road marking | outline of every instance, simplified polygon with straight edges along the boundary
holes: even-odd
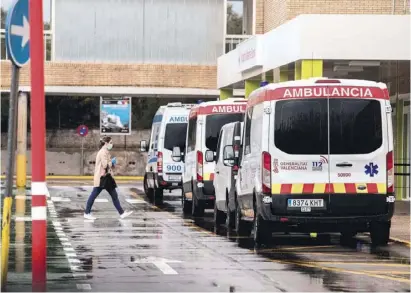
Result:
[[[381,261],[383,260],[377,260],[382,262],[369,262],[372,260],[367,260],[367,262],[355,262],[345,261],[341,262],[327,261],[293,261],[293,263],[309,264],[313,264],[324,265],[322,264],[328,265],[326,264],[333,265],[356,265],[373,266],[394,267],[410,267],[410,265],[409,264],[405,264],[387,263]]]
[[[67,253],[69,252],[65,253],[66,257],[68,258],[73,257],[77,257],[77,254],[75,253]]]
[[[14,219],[15,221],[20,222],[28,221],[32,221],[32,218],[29,216],[25,216],[21,217],[19,216],[15,216]]]
[[[401,275],[410,275],[411,273],[406,271],[367,271],[369,270],[363,272],[369,273],[382,274]]]
[[[170,266],[166,263],[181,263],[181,261],[175,260],[171,260],[163,258],[157,257],[147,257],[147,258],[136,260],[133,263],[141,264],[150,263],[154,265],[161,271],[165,274],[170,275],[175,275],[179,273],[176,271]]]
[[[57,227],[61,227],[61,223],[56,221],[52,221],[53,226]]]
[[[108,199],[102,198],[99,198],[95,199],[95,202],[103,203],[107,203],[108,201]]]
[[[258,250],[258,252],[266,252],[273,251],[290,250],[298,250],[302,249],[306,250],[308,249],[323,248],[327,248],[338,247],[335,245],[325,245],[321,246],[300,246],[286,247],[282,248],[264,249]]]
[[[404,244],[409,247],[411,247],[411,242],[403,240],[398,238],[392,237],[390,237],[390,240]]]
[[[138,203],[145,203],[145,201],[140,199],[126,199],[127,202],[131,204]]]
[[[294,265],[299,265],[297,266],[316,268],[324,270],[337,272],[342,273],[354,274],[359,275],[364,275],[369,277],[373,277],[383,279],[401,282],[410,284],[410,280],[408,279],[392,277],[375,274],[366,272],[367,271],[356,271],[337,268],[324,266],[320,265],[316,265],[315,263],[306,263],[289,261],[279,260],[271,260],[272,262],[279,263]]]
[[[80,290],[91,290],[91,285],[89,284],[75,284],[77,285],[77,289]]]
[[[51,197],[51,201],[56,202],[71,202],[71,199],[70,198],[60,197]]]

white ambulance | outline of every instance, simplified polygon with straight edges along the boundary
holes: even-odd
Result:
[[[172,151],[174,146],[179,146],[184,152],[185,146],[185,139],[187,128],[188,116],[193,104],[184,104],[178,102],[174,103],[169,103],[165,106],[161,106],[156,113],[153,119],[151,134],[149,144],[143,140],[140,144],[140,150],[144,152],[148,151],[147,162],[144,179],[144,191],[148,198],[156,203],[161,203],[163,199],[163,190],[167,190],[180,189],[182,185],[182,176],[184,169],[184,164],[181,162],[174,162],[172,158]]]
[[[183,211],[188,214],[190,211],[193,216],[203,216],[205,208],[213,207],[215,198],[213,182],[215,164],[214,160],[217,147],[218,137],[221,129],[225,124],[237,121],[242,121],[246,107],[246,100],[241,98],[232,98],[220,101],[204,102],[192,108],[190,112],[186,141],[186,154],[182,154],[178,146],[173,153],[173,159],[177,161],[184,160],[185,165],[183,177],[183,192],[182,197]]]
[[[240,159],[240,167],[236,185],[237,208],[236,215],[236,229],[241,234],[252,234],[256,242],[261,244],[271,240],[272,232],[341,232],[341,240],[348,240],[360,232],[370,232],[372,243],[376,245],[386,245],[389,239],[391,220],[394,208],[393,135],[389,94],[385,84],[371,81],[317,78],[269,85],[256,90],[250,95],[245,116],[242,153]],[[232,164],[234,156],[232,146],[227,146],[223,153],[225,163]]]

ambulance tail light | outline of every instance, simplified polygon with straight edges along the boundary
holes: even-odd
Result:
[[[268,152],[263,152],[262,155],[262,175],[261,173],[262,179],[261,177],[262,183],[262,193],[265,194],[271,194],[271,156]]]
[[[203,153],[201,151],[197,151],[197,167],[196,165],[197,173],[197,181],[198,183],[203,182]]]
[[[387,153],[386,161],[387,175],[387,193],[394,193],[394,164],[393,151]]]
[[[158,173],[162,173],[163,171],[163,154],[162,152],[158,152],[157,157],[157,169]]]

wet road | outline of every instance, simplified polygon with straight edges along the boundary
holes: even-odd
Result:
[[[235,233],[222,228],[215,234],[211,209],[203,219],[185,218],[182,214],[179,192],[166,193],[163,206],[156,207],[147,202],[143,195],[141,183],[121,184],[120,195],[123,208],[135,211],[129,218],[120,221],[108,194],[103,192],[94,205],[93,212],[99,219],[92,221],[83,219],[83,212],[91,187],[72,184],[68,186],[49,185],[49,196],[50,227],[60,241],[56,253],[65,255],[70,275],[65,271],[60,274],[66,285],[81,291],[171,291],[175,292],[196,291],[259,291],[281,292],[292,291],[318,292],[323,291],[349,291],[410,292],[410,257],[409,248],[392,242],[387,248],[372,249],[369,244],[369,238],[363,234],[347,246],[340,246],[338,235],[312,238],[306,235],[287,235],[275,236],[276,245],[261,249],[254,249],[249,238],[237,238]],[[48,283],[61,282],[56,277]]]

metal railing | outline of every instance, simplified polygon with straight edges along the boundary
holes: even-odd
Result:
[[[233,50],[242,42],[253,36],[251,35],[226,35],[225,40],[225,53],[227,53]]]
[[[51,61],[52,57],[52,31],[50,30],[45,30],[44,33],[44,48],[45,60],[47,61]],[[1,54],[1,60],[8,60],[10,59],[7,53],[6,47],[5,36],[5,29],[0,29],[0,38],[1,50],[0,48]]]

